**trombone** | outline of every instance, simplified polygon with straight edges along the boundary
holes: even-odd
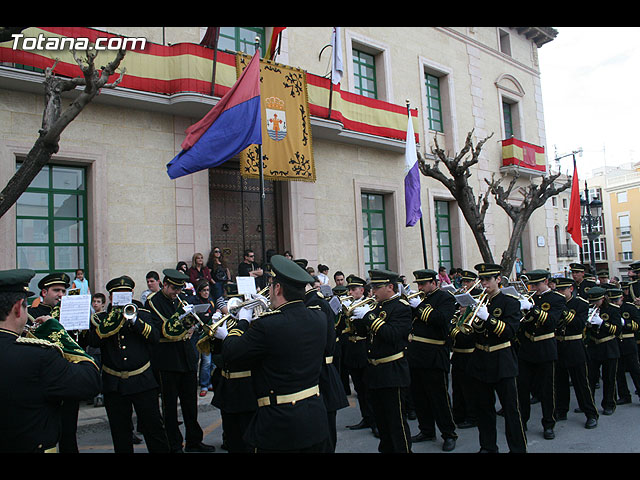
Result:
[[[477,278],[475,281],[471,286],[463,286],[459,288],[454,292],[453,291],[453,295],[458,295],[463,293],[470,292],[474,289],[481,283],[481,279]]]

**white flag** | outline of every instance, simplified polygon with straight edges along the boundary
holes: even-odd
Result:
[[[334,85],[340,83],[343,75],[342,41],[341,40],[341,27],[334,27],[333,32],[331,44],[332,46],[332,67],[331,80]]]

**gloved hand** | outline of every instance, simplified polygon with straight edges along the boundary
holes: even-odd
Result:
[[[520,299],[520,306],[521,310],[529,310],[535,305],[529,301],[525,299]]]
[[[241,320],[243,319],[249,321],[247,322],[251,322],[253,319],[253,307],[248,307],[244,306],[246,307],[242,307],[238,313],[238,319]]]
[[[417,308],[420,304],[423,301],[418,297],[413,298],[409,299],[409,303],[412,308]]]
[[[371,309],[370,305],[365,305],[360,307],[356,307],[353,313],[352,318],[355,319],[362,319]]]
[[[589,319],[589,323],[593,325],[600,326],[603,322],[602,318],[597,314],[595,315]]]
[[[212,321],[215,322],[221,319],[223,315],[221,312],[217,311],[212,316]]]
[[[624,318],[620,317],[622,318],[620,318],[622,327],[624,327],[626,324]]]
[[[187,304],[183,306],[183,312],[179,317],[180,320],[184,319],[186,317],[192,313],[194,309],[193,305],[189,304]]]
[[[223,340],[225,339],[228,333],[226,326],[226,322],[225,322],[217,328],[214,334],[214,337],[218,339]]]
[[[477,317],[481,319],[482,320],[487,320],[489,316],[489,313],[487,308],[486,305],[483,305],[479,307],[477,311]]]

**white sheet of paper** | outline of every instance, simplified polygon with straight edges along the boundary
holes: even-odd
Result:
[[[341,303],[339,298],[335,296],[334,296],[329,300],[329,304],[335,314],[337,314],[342,308],[342,303]]]
[[[60,307],[60,322],[66,330],[88,330],[90,325],[91,305],[91,295],[68,295],[62,297]]]
[[[250,276],[244,277],[240,276],[236,278],[236,282],[239,294],[249,295],[250,294],[256,294],[257,292],[255,281],[255,278]]]
[[[512,286],[508,286],[501,289],[501,291],[502,293],[512,295],[517,297],[521,296],[520,295],[516,288]]]
[[[454,296],[458,304],[464,307],[475,305],[477,301],[473,296],[468,293],[461,293],[463,294],[456,295]]]
[[[453,293],[457,290],[454,285],[450,284],[444,284],[446,285],[441,285],[440,288],[441,290],[448,291],[452,293]]]
[[[125,291],[112,291],[112,306],[124,306],[128,304],[132,303],[133,292]]]

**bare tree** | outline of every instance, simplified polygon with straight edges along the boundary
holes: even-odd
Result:
[[[94,65],[98,53],[94,50],[87,50],[86,57],[82,58],[74,50],[73,55],[83,74],[81,77],[69,78],[55,77],[54,72],[58,60],[50,67],[45,70],[44,91],[44,108],[41,127],[39,131],[39,136],[20,167],[9,181],[0,194],[0,218],[11,208],[44,166],[59,149],[60,136],[64,130],[99,93],[101,88],[113,88],[119,84],[125,74],[126,68],[122,71],[115,81],[108,83],[109,77],[115,74],[126,52],[120,49],[111,62],[97,70]],[[73,90],[80,85],[85,87],[67,109],[62,111],[62,96],[64,92]]]
[[[434,159],[433,165],[429,164],[425,158],[418,151],[419,167],[422,174],[437,180],[445,186],[456,200],[461,211],[474,236],[484,262],[496,263],[487,238],[484,222],[489,205],[489,194],[493,195],[497,204],[506,212],[513,222],[513,227],[507,248],[503,253],[500,262],[503,274],[508,275],[512,270],[519,241],[524,230],[534,211],[543,206],[547,199],[560,193],[571,186],[571,180],[557,187],[555,183],[560,173],[543,177],[540,184],[531,183],[516,189],[523,196],[519,205],[512,203],[511,195],[514,193],[519,176],[518,172],[512,177],[506,189],[500,186],[505,177],[496,178],[494,173],[490,181],[485,179],[489,191],[476,196],[468,181],[472,175],[471,167],[477,163],[484,144],[492,137],[494,133],[473,145],[473,129],[467,136],[463,147],[455,157],[448,157],[443,149],[438,145],[437,137],[434,137],[434,145],[431,149]],[[444,164],[448,171],[448,175],[439,168],[440,163]]]

